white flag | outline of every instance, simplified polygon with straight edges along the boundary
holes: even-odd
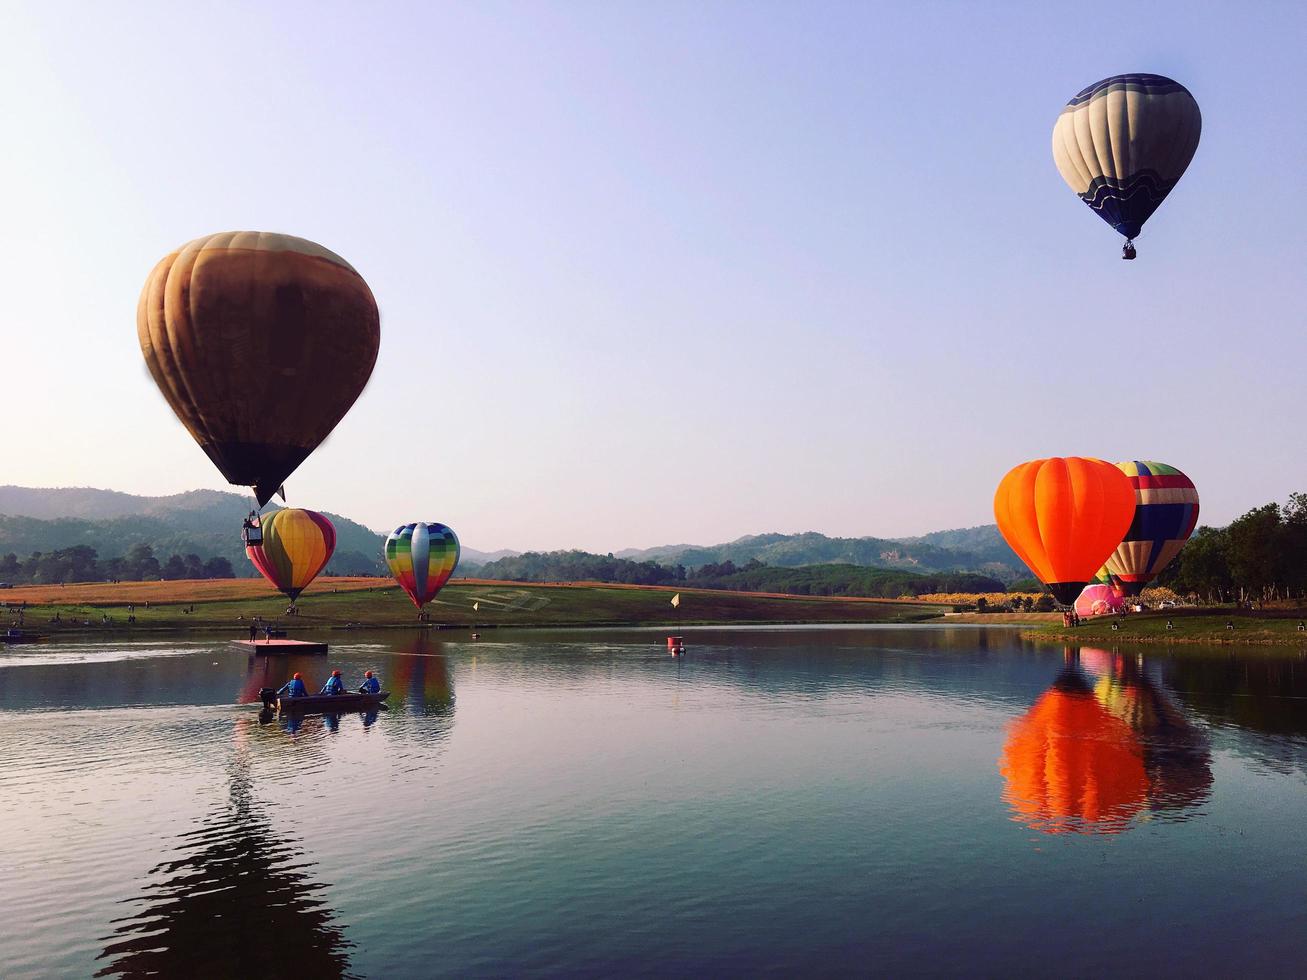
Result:
[[[475,601],[473,607],[474,611],[479,611],[479,601]]]
[[[679,592],[672,597],[670,601],[671,605],[678,608],[680,604],[680,597]]]

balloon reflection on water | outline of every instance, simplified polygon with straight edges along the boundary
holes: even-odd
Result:
[[[311,689],[315,685],[315,674],[325,674],[322,658],[309,655],[290,655],[268,656],[250,654],[247,659],[247,671],[236,700],[238,704],[244,705],[261,703],[261,690],[265,688],[279,689],[298,671]],[[321,728],[333,733],[339,731],[342,717],[346,715],[359,715],[364,729],[370,729],[379,717],[379,709],[373,708],[339,713],[318,712],[306,715],[291,712],[278,717],[275,712],[265,711],[260,714],[260,720],[266,723],[276,721],[285,732],[296,736],[303,731],[316,731]]]
[[[401,707],[404,715],[423,719],[422,729],[436,738],[446,738],[453,725],[455,702],[452,666],[442,643],[431,639],[426,630],[422,631],[405,646],[403,651],[393,656],[389,662],[390,679],[387,686],[395,693],[396,707]]]
[[[1051,687],[1012,727],[998,764],[1005,781],[1004,799],[1012,809],[1014,819],[1045,833],[1116,834],[1128,828],[1137,818],[1185,818],[1209,797],[1212,780],[1208,741],[1133,660],[1099,650],[1067,650],[1065,665]]]
[[[301,846],[273,824],[265,805],[256,798],[251,775],[251,755],[255,750],[253,718],[241,718],[235,726],[233,755],[227,769],[229,795],[195,828],[178,837],[174,855],[152,868],[133,913],[115,921],[99,959],[108,961],[96,976],[311,976],[328,978],[350,976],[349,943],[321,895],[327,886],[313,879],[313,864]]]

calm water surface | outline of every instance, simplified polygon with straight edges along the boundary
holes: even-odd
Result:
[[[429,976],[778,973],[1295,975],[1307,961],[1307,659],[1287,656],[1037,649],[1000,630],[896,628],[689,631],[690,656],[668,658],[658,631],[450,633],[335,636],[330,657],[254,660],[217,640],[15,647],[0,652],[0,945],[3,976]],[[252,700],[297,668],[319,684],[331,666],[353,681],[373,667],[393,694],[388,712],[261,722]]]

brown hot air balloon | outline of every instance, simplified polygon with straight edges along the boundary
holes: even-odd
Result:
[[[143,354],[154,380],[180,420],[230,483],[252,487],[261,505],[266,503],[286,479],[337,425],[365,387],[377,357],[380,333],[378,307],[366,282],[345,260],[314,242],[286,235],[257,232],[227,232],[194,240],[161,259],[148,278],[138,304],[138,334]]]

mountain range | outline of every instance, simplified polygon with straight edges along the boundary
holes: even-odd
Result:
[[[93,488],[33,488],[0,485],[0,555],[11,552],[21,556],[89,544],[104,558],[124,555],[134,544],[149,543],[161,560],[172,553],[228,558],[239,574],[256,574],[244,555],[238,530],[252,503],[245,495],[215,490],[197,490],[169,496],[149,497]],[[740,566],[753,559],[779,568],[835,563],[924,572],[975,571],[1009,582],[1029,574],[992,524],[904,538],[834,538],[816,532],[751,535],[715,545],[679,544],[617,552],[615,557],[695,568],[730,561]],[[385,535],[340,515],[327,513],[337,530],[337,549],[329,568],[339,574],[386,574],[380,551]],[[485,553],[463,546],[459,574],[470,577],[491,561],[521,553],[506,549]]]
[[[815,532],[749,535],[730,542],[708,546],[674,545],[621,551],[614,556],[632,560],[684,565],[689,569],[730,561],[739,566],[753,559],[774,567],[796,567],[819,564],[847,564],[881,568],[927,572],[962,570],[987,574],[1008,582],[1029,574],[993,524],[970,528],[940,531],[917,537],[888,539],[872,537],[847,538],[831,537]]]
[[[135,544],[150,544],[160,561],[172,554],[227,558],[240,577],[258,575],[246,557],[240,535],[241,523],[251,508],[252,500],[239,494],[202,489],[170,496],[147,497],[90,488],[47,489],[0,486],[0,555],[11,552],[21,556],[84,545],[94,547],[101,558],[124,556]],[[381,536],[370,529],[337,514],[327,514],[337,531],[337,547],[329,568],[340,574],[382,574],[385,570],[380,553]]]

